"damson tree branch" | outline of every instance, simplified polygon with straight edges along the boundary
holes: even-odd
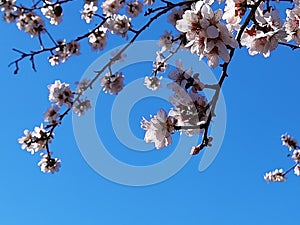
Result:
[[[88,88],[92,88],[93,85],[103,73],[106,69],[109,69],[112,64],[117,60],[128,47],[134,43],[134,42],[138,37],[144,31],[157,19],[175,7],[185,5],[191,4],[193,1],[187,1],[171,5],[159,12],[154,16],[150,18],[148,22],[138,30],[137,30],[135,34],[131,39],[122,49],[118,51],[118,53],[107,62],[99,71],[94,71],[97,73],[96,74],[92,80],[90,80],[87,86],[84,90],[83,92],[77,94],[76,98],[75,98],[71,104],[71,107],[65,110],[63,114],[59,116],[59,122],[49,126],[48,128],[52,127],[51,128],[49,137],[50,136],[54,134],[53,133],[55,129],[62,121],[65,117],[71,110],[74,104],[75,103],[79,101],[83,94]],[[75,41],[79,41],[88,36],[88,34],[79,37],[75,39]],[[94,30],[98,28],[100,26],[97,26]],[[25,53],[19,51],[20,53],[25,54]],[[51,157],[49,154],[49,158]],[[93,32],[88,32],[91,33]]]
[[[215,110],[219,96],[221,88],[226,77],[228,77],[228,72],[227,74],[228,67],[233,57],[235,50],[235,48],[230,48],[229,55],[229,61],[220,66],[222,66],[222,73],[217,85],[210,85],[206,87],[214,88],[216,90],[213,97],[211,102],[209,103],[209,107],[208,109],[209,111],[207,119],[204,125],[203,124],[204,131],[201,144],[197,146],[199,151],[205,147],[209,145],[208,131],[213,116],[215,116]],[[243,33],[253,17],[255,16],[255,12],[263,0],[259,0],[251,9],[250,13],[249,13],[241,27],[236,37],[236,40],[239,44],[241,48],[241,44],[240,41]]]
[[[293,50],[299,49],[300,47],[300,46],[295,45],[287,43],[281,42],[279,42],[280,45],[287,46],[291,48]]]
[[[80,41],[86,38],[104,24],[109,17],[107,17],[97,26],[95,28],[83,35],[78,37],[75,39],[63,45],[59,45],[52,37],[49,32],[45,31],[48,35],[52,41],[55,45],[51,47],[45,48],[47,47],[42,46],[40,50],[34,51],[29,52],[31,53],[26,53],[21,51],[14,48],[12,50],[17,52],[21,54],[21,55],[19,58],[12,62],[8,65],[9,67],[13,65],[15,65],[14,75],[15,74],[17,74],[19,70],[19,62],[27,58],[31,61],[31,65],[34,71],[36,71],[36,67],[34,63],[34,57],[43,53],[50,52],[53,56],[53,52],[57,47],[62,46],[64,46],[73,41]]]

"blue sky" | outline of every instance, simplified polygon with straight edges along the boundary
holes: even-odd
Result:
[[[1,85],[0,93],[2,97],[1,124],[1,146],[2,154],[0,166],[1,173],[0,200],[0,224],[11,225],[29,224],[33,225],[44,224],[118,224],[127,225],[144,224],[186,225],[263,224],[295,224],[294,210],[298,207],[298,198],[296,192],[300,179],[291,174],[285,183],[266,183],[263,179],[263,173],[279,167],[290,168],[292,161],[286,157],[287,149],[281,146],[280,135],[287,132],[297,138],[300,134],[298,129],[299,119],[299,61],[300,51],[294,51],[280,46],[267,60],[260,56],[250,57],[245,49],[237,51],[229,68],[229,76],[224,83],[223,92],[226,101],[227,121],[225,137],[219,154],[210,167],[203,172],[198,172],[198,165],[203,153],[193,157],[176,175],[161,183],[143,187],[134,187],[117,184],[102,177],[89,166],[82,156],[77,146],[72,127],[71,115],[67,117],[63,123],[55,132],[56,137],[50,147],[62,161],[62,167],[60,172],[54,175],[41,173],[37,164],[39,158],[21,150],[17,140],[22,134],[24,129],[31,129],[42,122],[44,111],[49,107],[47,85],[58,79],[73,84],[79,80],[89,65],[104,52],[92,53],[86,42],[82,42],[81,56],[72,57],[65,64],[52,68],[46,60],[46,54],[36,58],[37,72],[32,72],[28,61],[23,61],[20,65],[21,69],[19,75],[12,75],[13,68],[8,68],[7,64],[19,56],[10,49],[15,48],[26,51],[38,48],[38,42],[17,29],[15,25],[1,22],[0,27],[2,31],[0,49]],[[105,130],[112,130],[108,125],[102,125],[101,113],[108,113],[114,97],[106,95],[97,102],[97,112],[101,115],[96,119],[102,138],[112,143],[112,153],[121,160],[132,162],[132,158],[140,159],[146,163],[163,159],[169,155],[172,149],[139,153],[121,147],[113,135]],[[56,38],[66,37],[69,39],[84,33],[89,26],[82,21],[78,12],[83,5],[79,1],[66,5],[64,21],[61,27],[53,31]],[[132,111],[131,122],[140,114],[147,117],[163,106],[168,106],[165,102],[152,98],[139,103]],[[158,39],[160,25],[155,25],[139,40]],[[108,49],[123,43],[120,38],[112,40]],[[133,129],[139,130],[139,124],[130,123]],[[146,75],[137,73],[132,75],[138,77]],[[220,70],[215,70],[216,78]],[[118,154],[119,147],[124,152]],[[151,112],[145,114],[147,107]]]

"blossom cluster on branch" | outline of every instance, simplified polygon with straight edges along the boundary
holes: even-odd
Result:
[[[158,1],[152,0],[105,0],[100,3],[96,0],[85,0],[83,8],[80,12],[81,18],[88,24],[95,22],[95,26],[86,33],[77,37],[70,41],[62,40],[57,40],[47,31],[45,17],[53,25],[57,26],[62,22],[63,12],[63,5],[71,0],[40,0],[33,4],[30,8],[17,4],[15,0],[0,0],[0,5],[5,21],[11,23],[15,22],[18,28],[25,31],[33,38],[38,38],[40,45],[40,49],[28,53],[15,49],[21,56],[10,64],[15,66],[14,74],[19,72],[19,62],[25,59],[29,59],[33,70],[37,69],[33,58],[43,53],[48,53],[48,60],[52,66],[63,63],[72,56],[80,54],[80,41],[86,39],[93,51],[102,51],[112,35],[117,35],[123,38],[125,46],[116,53],[103,67],[96,71],[93,79],[79,82],[76,91],[72,91],[69,84],[58,81],[48,87],[50,92],[49,99],[52,104],[45,114],[44,122],[49,124],[36,128],[34,132],[24,131],[25,136],[19,139],[22,147],[32,153],[46,150],[48,154],[42,153],[42,159],[39,164],[43,172],[56,172],[60,166],[60,160],[53,157],[48,147],[54,136],[53,132],[71,109],[80,116],[91,107],[89,100],[83,97],[84,92],[98,82],[106,93],[117,94],[123,89],[125,76],[121,71],[112,71],[112,65],[120,61],[126,49],[147,29],[160,17],[165,16],[172,31],[161,31],[161,37],[158,43],[160,49],[154,57],[153,68],[145,78],[144,85],[154,92],[160,88],[160,82],[168,66],[168,60],[179,51],[187,51],[198,56],[200,60],[205,60],[210,67],[214,68],[220,66],[222,70],[218,83],[214,84],[205,84],[200,81],[200,75],[191,68],[185,68],[181,61],[177,61],[177,67],[167,75],[173,82],[167,85],[174,93],[168,98],[174,107],[169,110],[159,109],[157,115],[153,116],[148,120],[144,118],[141,122],[141,126],[145,131],[145,142],[154,143],[155,148],[160,149],[172,144],[172,136],[177,130],[188,135],[202,135],[202,141],[196,146],[191,146],[190,154],[194,155],[199,153],[204,148],[212,145],[213,138],[209,134],[212,118],[216,116],[215,111],[221,88],[225,79],[228,75],[228,67],[237,49],[246,48],[251,56],[260,54],[267,58],[279,45],[288,46],[293,50],[300,47],[300,2],[296,0],[280,0],[276,1],[268,0],[206,0],[174,2],[163,0]],[[265,179],[269,181],[285,181],[285,174],[281,169],[266,174]],[[291,145],[289,136],[284,136],[285,140],[294,151],[293,160],[299,154],[297,145]],[[208,100],[203,93],[204,88],[214,89],[214,96]],[[135,22],[139,17],[146,21],[140,28],[136,28]],[[52,42],[52,46],[44,46],[45,34]],[[276,4],[282,4],[286,8],[284,12],[276,8]],[[299,171],[298,160],[294,169]]]
[[[264,175],[264,179],[269,182],[281,182],[286,181],[286,176],[289,172],[294,171],[295,176],[300,176],[300,147],[299,147],[296,139],[287,134],[283,134],[281,137],[282,143],[284,146],[288,147],[292,154],[288,154],[288,158],[289,156],[294,161],[294,165],[291,168],[286,171],[282,169],[276,169],[273,171],[269,172]]]

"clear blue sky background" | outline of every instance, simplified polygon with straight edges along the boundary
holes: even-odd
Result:
[[[280,135],[286,131],[300,139],[299,125],[299,63],[300,51],[292,51],[285,47],[279,47],[267,60],[260,56],[250,57],[245,49],[237,52],[229,68],[229,77],[225,82],[223,90],[227,108],[227,125],[225,137],[221,150],[213,164],[203,172],[198,172],[198,164],[203,153],[193,157],[183,169],[167,181],[147,187],[130,187],[117,184],[103,178],[91,169],[81,155],[76,145],[72,127],[71,116],[67,117],[61,126],[55,131],[56,137],[50,148],[63,160],[61,171],[54,175],[41,173],[37,164],[39,158],[21,150],[17,140],[23,133],[24,129],[31,129],[43,121],[43,113],[49,105],[47,85],[58,79],[73,84],[78,81],[86,69],[103,52],[97,53],[91,52],[86,40],[82,42],[81,56],[73,57],[64,64],[54,68],[49,65],[46,59],[47,55],[42,55],[36,58],[37,72],[32,72],[28,61],[24,61],[20,64],[21,70],[17,76],[13,75],[13,68],[7,68],[8,63],[17,58],[18,54],[11,52],[12,47],[26,51],[38,48],[38,42],[17,29],[15,25],[0,23],[1,37],[0,52],[1,84],[0,95],[2,96],[1,117],[0,204],[0,225],[21,225],[25,224],[36,225],[67,224],[82,225],[110,224],[133,225],[137,224],[150,225],[156,224],[173,225],[222,225],[226,224],[239,225],[262,224],[283,225],[297,224],[298,197],[297,192],[300,183],[300,179],[291,174],[286,183],[267,184],[263,179],[263,173],[278,167],[289,168],[292,162],[286,158],[287,149],[281,146]],[[80,20],[81,0],[64,6],[65,16],[62,25],[52,32],[56,38],[66,37],[68,41],[73,37],[84,33],[89,26]],[[139,39],[158,39],[161,33],[161,23],[157,23]],[[142,157],[162,157],[154,155],[169,155],[161,151],[144,152]],[[113,98],[109,97],[103,103],[99,102],[99,110],[106,110]],[[153,103],[151,114],[160,108],[160,100]],[[129,154],[120,153],[120,160],[126,160],[133,152],[128,149]],[[108,47],[118,46],[122,39],[114,39]],[[114,137],[107,136],[106,139],[120,147]],[[220,75],[216,69],[216,77]],[[140,124],[132,125],[138,128]]]

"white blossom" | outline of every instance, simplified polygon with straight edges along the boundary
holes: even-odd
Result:
[[[90,80],[88,79],[83,79],[82,81],[78,82],[76,82],[77,87],[76,88],[76,92],[79,94],[84,94],[84,92],[88,89],[90,82]]]
[[[62,8],[60,4],[56,4],[46,0],[45,2],[44,0],[44,5],[41,9],[41,11],[46,18],[50,19],[50,24],[58,25],[62,20],[63,13],[62,12]]]
[[[59,107],[55,105],[56,106],[52,106],[48,108],[48,109],[44,114],[44,121],[46,122],[50,122],[48,123],[53,124],[57,123],[57,119],[59,118],[60,114],[58,113],[59,109]]]
[[[285,173],[284,175],[283,169],[276,169],[276,170],[269,172],[264,175],[264,179],[269,182],[284,182],[286,180]]]
[[[291,136],[287,134],[284,134],[281,136],[282,144],[283,145],[288,147],[290,151],[294,149],[297,149],[298,143],[297,145],[297,140],[292,137]]]
[[[156,0],[143,0],[143,3],[146,5],[153,5],[155,1]]]
[[[150,77],[146,76],[144,80],[144,85],[149,89],[153,91],[155,91],[159,89],[161,87],[160,80],[162,80],[162,76],[160,77],[154,76]]]
[[[171,50],[173,46],[173,42],[174,38],[172,34],[170,33],[172,32],[169,32],[165,31],[164,35],[161,36],[159,41],[158,44],[158,45],[162,47],[161,52],[163,52],[167,50]]]
[[[300,6],[296,4],[295,8],[286,10],[287,17],[286,18],[286,22],[284,23],[284,27],[287,34],[287,41],[289,41],[294,40],[298,46],[299,44],[300,46],[300,25],[299,27],[300,21]]]
[[[294,168],[294,174],[298,176],[300,176],[300,166],[298,165],[297,164]]]
[[[103,90],[106,94],[108,92],[111,94],[117,94],[122,90],[124,85],[123,80],[124,82],[124,77],[122,73],[120,72],[118,72],[114,74],[107,73],[104,77],[102,77],[100,81],[100,85],[104,87]]]
[[[96,30],[89,35],[89,44],[92,46],[93,50],[102,50],[104,49],[106,45],[106,41],[108,37],[106,33],[107,29],[108,28],[102,27],[97,28]]]
[[[297,163],[299,163],[300,161],[300,150],[294,150],[293,152],[292,159]]]
[[[84,112],[91,108],[90,100],[87,100],[87,99],[83,101],[79,101],[75,102],[74,107],[73,105],[73,109],[74,113],[78,115],[79,116],[83,115],[86,113]]]
[[[71,108],[73,101],[74,94],[73,93],[69,86],[69,84],[63,83],[62,84],[60,80],[56,80],[54,84],[48,85],[49,93],[49,101],[52,102],[56,103],[59,107],[60,106],[64,104],[69,108]]]
[[[80,53],[79,51],[80,47],[79,43],[75,41],[72,41],[68,43],[65,43],[65,40],[59,40],[58,42],[58,46],[55,50],[55,54],[49,57],[48,60],[53,67],[61,62],[64,62],[70,57],[73,55],[79,55]]]
[[[14,7],[16,0],[0,0],[0,5],[1,11],[7,12],[11,12],[16,10],[16,9],[15,5]]]
[[[96,6],[94,2],[89,2],[91,3],[86,3],[83,10],[81,10],[81,18],[85,20],[87,22],[85,23],[90,23],[93,18],[93,16],[96,12],[98,9],[98,7]]]
[[[131,18],[129,18],[125,15],[114,14],[109,17],[105,24],[106,26],[112,34],[116,34],[121,35],[124,37],[126,36],[127,32],[131,26]]]
[[[142,3],[141,3],[137,0],[135,0],[135,1],[127,3],[127,6],[126,11],[129,15],[131,17],[137,17],[142,11],[142,7],[143,7]]]
[[[163,57],[162,53],[160,52],[156,52],[157,56],[155,62],[153,64],[154,69],[154,73],[160,72],[158,73],[164,73],[167,67],[167,63],[164,61],[166,61]]]
[[[172,139],[170,135],[170,134],[174,133],[174,129],[175,121],[173,117],[167,116],[166,112],[162,109],[160,109],[155,116],[150,119],[150,121],[149,121],[144,118],[142,119],[141,123],[141,127],[146,131],[144,139],[147,143],[154,143],[156,149],[160,149],[165,147],[171,144],[172,143]]]
[[[40,166],[42,172],[46,173],[50,173],[51,171],[52,175],[54,172],[58,172],[61,166],[61,160],[57,158],[53,158],[47,154],[46,153],[42,153],[40,154],[42,157],[39,163],[38,162],[38,166]]]
[[[230,58],[228,51],[227,46],[229,46],[233,48],[237,47],[237,43],[232,33],[228,29],[225,24],[220,21],[222,17],[222,10],[220,9],[214,12],[209,5],[199,0],[196,4],[192,5],[191,10],[186,10],[181,20],[177,20],[176,27],[181,33],[186,33],[186,37],[188,41],[186,47],[190,48],[190,52],[198,54],[200,59],[207,57],[209,67],[215,67],[219,65],[219,56],[225,62],[229,62]]]
[[[102,3],[101,7],[103,10],[103,14],[107,15],[108,16],[114,14],[118,14],[120,9],[124,6],[125,1],[123,0],[106,0]]]
[[[45,31],[44,24],[44,23],[40,16],[37,15],[33,12],[27,12],[29,13],[25,13],[21,14],[17,20],[17,27],[21,30],[23,30],[31,35],[31,37],[33,37],[39,35]]]

